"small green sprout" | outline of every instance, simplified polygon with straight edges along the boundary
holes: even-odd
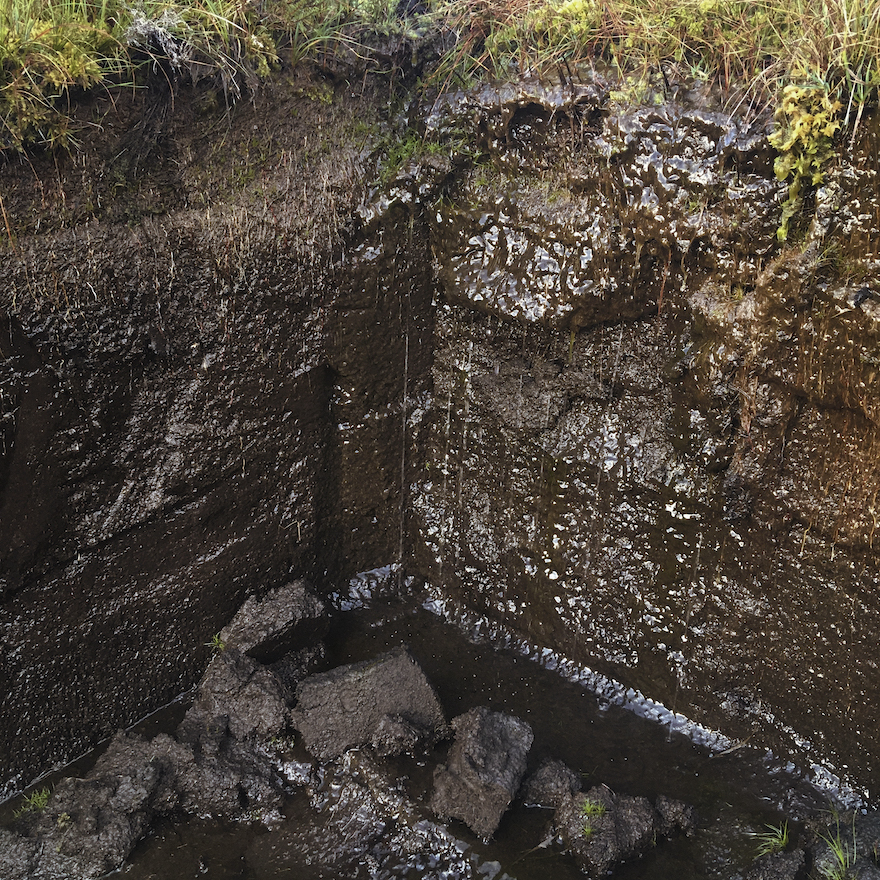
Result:
[[[591,840],[597,829],[593,825],[593,820],[602,817],[606,812],[606,807],[602,803],[587,797],[582,803],[580,811],[584,819],[581,829],[585,839]]]
[[[226,646],[224,641],[223,641],[219,634],[214,634],[209,642],[205,643],[205,646],[210,648],[217,653],[224,651]]]
[[[34,791],[24,797],[21,807],[13,813],[16,818],[26,813],[35,812],[42,812],[47,806],[50,794],[50,789],[46,787]]]
[[[60,853],[67,837],[72,827],[72,819],[69,813],[65,811],[56,817],[56,825],[58,829],[63,832],[56,847],[56,852]]]
[[[606,811],[606,807],[601,803],[588,798],[581,804],[581,815],[588,817],[600,817],[604,815]]]
[[[782,852],[787,846],[789,842],[789,833],[788,822],[784,821],[780,825],[776,826],[768,824],[765,825],[766,831],[756,832],[752,834],[757,843],[756,858],[763,856]]]

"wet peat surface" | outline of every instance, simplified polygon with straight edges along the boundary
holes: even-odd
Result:
[[[796,841],[799,818],[829,809],[828,796],[809,786],[768,754],[745,746],[720,754],[618,706],[604,704],[595,694],[526,658],[465,634],[413,600],[391,599],[340,614],[327,640],[329,667],[374,657],[405,643],[434,686],[449,719],[480,705],[515,715],[531,724],[535,737],[529,759],[530,771],[546,758],[560,759],[581,775],[584,789],[603,783],[619,794],[655,796],[662,794],[694,804],[699,814],[696,834],[659,843],[643,858],[618,868],[613,875],[624,880],[675,876],[679,880],[740,877],[752,864],[758,847],[754,835],[766,830],[766,825],[788,821]],[[355,835],[340,834],[310,802],[304,790],[286,800],[283,820],[273,828],[192,819],[161,824],[141,843],[120,873],[130,880],[209,877],[215,880],[267,880],[271,878],[381,878],[462,877],[573,880],[585,876],[556,842],[550,842],[553,811],[514,803],[490,842],[479,841],[464,824],[452,821],[442,852],[419,859],[375,858],[382,845],[366,851]],[[428,759],[395,758],[394,774],[410,800],[424,805],[430,797],[432,769],[449,745],[442,742]],[[345,788],[329,767],[322,783],[329,801]]]

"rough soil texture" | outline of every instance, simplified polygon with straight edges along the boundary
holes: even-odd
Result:
[[[656,808],[645,798],[613,794],[606,786],[597,786],[586,792],[565,797],[556,812],[554,822],[567,848],[585,873],[592,878],[606,877],[618,864],[642,855],[661,838],[676,833],[690,833],[696,826],[694,810],[679,802],[666,799]]]
[[[292,731],[288,728],[291,693],[269,668],[232,646],[216,654],[201,681],[194,699],[174,737],[162,732],[151,740],[121,731],[114,737],[93,768],[81,778],[66,777],[53,786],[41,808],[22,811],[11,830],[0,829],[0,866],[4,880],[86,880],[117,870],[158,818],[186,814],[215,819],[259,821],[269,825],[279,823],[282,800],[291,787],[310,783],[312,767],[296,760],[290,751]],[[312,619],[321,602],[301,585],[275,592],[272,598],[295,591],[297,599],[284,613],[271,599],[264,604],[265,617],[260,621],[253,603],[246,603],[229,635],[249,635],[253,648],[276,644],[275,632],[279,627],[291,632]],[[305,670],[308,665],[312,638],[303,638],[291,646]],[[266,633],[263,640],[253,637],[256,630]]]
[[[478,707],[452,720],[455,738],[446,763],[435,771],[431,807],[440,816],[462,819],[473,832],[483,838],[491,837],[518,790],[526,769],[527,757],[533,741],[533,731],[527,723],[513,716]]]
[[[355,877],[367,871],[380,878],[414,877],[436,880],[452,877],[473,880],[491,875],[498,862],[483,861],[447,828],[433,820],[422,804],[412,799],[402,786],[389,777],[388,769],[367,752],[355,750],[347,754],[345,760],[326,768],[326,787],[309,788],[311,813],[307,822],[300,816],[293,816],[270,834],[256,838],[246,854],[247,866],[255,877],[266,878],[292,873],[303,880],[321,880],[328,877]]]
[[[781,248],[775,232],[785,188],[773,175],[766,120],[731,117],[707,95],[680,90],[677,101],[658,94],[654,107],[617,106],[597,75],[578,86],[527,82],[450,98],[428,125],[475,117],[491,162],[466,169],[429,221],[439,282],[434,343],[434,420],[426,474],[412,494],[424,541],[414,547],[420,571],[445,595],[524,636],[538,651],[547,646],[726,733],[794,755],[806,769],[819,756],[839,773],[864,782],[873,777],[880,748],[869,708],[880,696],[871,645],[880,626],[880,576],[874,552],[878,474],[877,390],[880,307],[873,285],[879,260],[875,121],[865,126],[810,200],[797,243]]]
[[[296,706],[292,713],[293,724],[302,733],[307,749],[322,761],[337,757],[349,749],[375,742],[387,753],[405,751],[420,741],[429,744],[441,738],[447,730],[443,711],[431,686],[420,667],[404,647],[380,657],[313,675],[300,682],[296,692]]]
[[[272,834],[256,834],[247,859],[258,876],[293,870],[298,877],[355,876],[366,865],[374,876],[469,877],[484,874],[463,842],[427,816],[429,781],[437,756],[429,747],[449,732],[431,685],[406,649],[302,679],[300,704],[291,712],[294,697],[265,665],[229,646],[214,656],[174,737],[162,732],[151,740],[120,730],[88,774],[61,779],[39,804],[20,811],[10,828],[0,828],[0,866],[4,880],[92,880],[121,868],[136,845],[160,820],[186,817],[256,823]],[[448,762],[460,783],[453,812],[485,822],[490,815],[493,829],[517,791],[533,731],[520,720],[482,708],[457,718],[457,740]],[[252,601],[229,628],[231,637],[263,630],[270,645],[277,625],[309,621],[316,604],[315,596],[297,587],[298,599],[285,622],[275,600],[289,588],[270,595],[262,622]],[[303,787],[310,807],[303,815],[303,799],[284,798]],[[391,760],[419,743],[419,758]],[[423,783],[408,778],[414,769]]]
[[[759,857],[745,876],[745,880],[796,880],[804,875],[804,869],[806,860],[804,850],[800,849],[791,852],[770,854]]]
[[[3,202],[12,237],[0,244],[0,355],[0,685],[9,696],[0,726],[0,772],[8,792],[165,703],[194,684],[207,663],[210,642],[245,599],[307,574],[319,583],[396,558],[400,547],[401,398],[407,332],[411,395],[423,393],[429,337],[430,267],[425,243],[413,241],[408,223],[365,231],[353,212],[376,169],[370,147],[389,115],[387,90],[378,98],[328,71],[287,71],[249,103],[225,111],[212,95],[183,90],[173,98],[150,94],[97,103],[81,112],[103,119],[103,136],[85,139],[83,153],[7,161],[3,168]],[[137,137],[148,116],[159,126],[155,138]],[[399,293],[405,282],[413,316]]]
[[[262,663],[270,663],[282,660],[288,653],[315,645],[326,635],[330,622],[327,606],[316,597],[307,582],[300,580],[272,590],[262,598],[252,596],[247,599],[230,623],[220,631],[219,637],[223,650],[232,648],[247,654]]]
[[[559,807],[563,799],[578,792],[581,787],[581,779],[577,774],[561,761],[555,760],[545,760],[537,770],[524,780],[518,796],[525,804],[555,809]]]
[[[208,644],[245,600],[304,576],[329,593],[353,573],[400,561],[452,600],[736,737],[809,762],[820,758],[863,785],[876,774],[880,745],[872,709],[880,700],[875,643],[880,627],[880,573],[875,557],[880,292],[871,287],[878,265],[877,124],[868,118],[808,203],[797,243],[781,249],[775,235],[784,188],[773,176],[766,121],[730,117],[711,95],[681,89],[635,108],[614,103],[611,84],[595,73],[562,84],[527,82],[416,104],[360,69],[285,68],[254,100],[226,112],[208,83],[170,95],[160,88],[82,106],[83,151],[7,161],[1,169],[4,221],[0,266],[0,686],[9,696],[0,724],[0,774],[9,792],[193,686],[208,661]],[[401,110],[422,134],[478,147],[405,164],[374,189],[385,132],[403,128]]]

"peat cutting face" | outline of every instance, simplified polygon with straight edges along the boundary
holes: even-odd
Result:
[[[8,698],[0,729],[0,775],[11,791],[192,687],[207,662],[210,642],[245,599],[304,575],[329,594],[356,572],[395,562],[457,604],[731,735],[827,766],[865,786],[880,757],[871,708],[878,700],[874,647],[880,624],[874,542],[878,480],[875,389],[880,312],[862,290],[876,263],[875,172],[876,126],[864,124],[854,149],[816,192],[800,246],[781,249],[776,234],[785,187],[774,179],[766,123],[733,118],[694,95],[644,108],[616,105],[598,74],[568,90],[535,81],[448,96],[429,107],[412,105],[431,139],[468,138],[476,150],[416,157],[383,175],[383,139],[391,129],[383,97],[335,82],[332,102],[315,101],[301,82],[278,83],[204,130],[195,98],[181,97],[158,147],[124,170],[113,160],[137,108],[125,101],[103,137],[77,154],[3,169],[5,209],[16,240],[0,252],[0,547],[0,681]]]

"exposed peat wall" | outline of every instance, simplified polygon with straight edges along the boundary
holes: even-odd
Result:
[[[426,478],[414,494],[424,533],[419,552],[427,576],[466,606],[483,613],[714,728],[809,763],[816,759],[867,787],[875,769],[879,743],[871,711],[877,700],[878,569],[873,547],[878,513],[877,347],[880,310],[872,285],[878,258],[877,129],[864,126],[807,207],[799,242],[781,249],[775,233],[787,185],[775,181],[766,120],[730,117],[702,93],[686,92],[637,108],[612,103],[608,84],[597,77],[581,85],[525,83],[450,99],[429,125],[475,116],[490,163],[467,170],[431,218],[440,288],[435,335],[435,424]]]
[[[2,451],[0,680],[6,700],[0,732],[0,776],[14,788],[177,696],[197,682],[211,649],[207,646],[247,596],[301,573],[327,585],[340,573],[396,559],[400,549],[401,407],[407,343],[413,370],[408,393],[423,393],[427,353],[425,283],[432,275],[425,248],[413,241],[409,220],[361,232],[355,211],[370,164],[363,134],[353,135],[366,105],[377,130],[387,102],[351,92],[343,81],[307,76],[280,80],[252,105],[216,111],[216,95],[183,92],[156,113],[152,98],[88,107],[82,112],[103,118],[106,131],[78,153],[4,165],[4,206],[12,233],[2,251]],[[372,235],[390,248],[379,257],[369,250]],[[356,445],[350,445],[345,425],[362,426]]]
[[[78,154],[2,167],[8,234],[2,252],[0,576],[0,681],[8,698],[0,729],[0,774],[12,789],[191,687],[206,663],[208,642],[246,597],[302,575],[329,591],[354,572],[397,561],[452,599],[736,737],[829,762],[865,786],[880,756],[871,707],[877,702],[878,569],[873,552],[878,460],[875,421],[879,306],[868,292],[877,258],[877,130],[868,123],[808,210],[817,217],[798,246],[781,250],[774,236],[785,188],[774,180],[765,122],[732,119],[703,94],[662,95],[654,106],[619,106],[600,77],[554,87],[532,83],[456,96],[409,112],[428,137],[479,149],[407,163],[379,190],[375,146],[398,123],[382,95],[326,72],[279,79],[251,104],[220,114],[208,91],[185,94],[149,113],[141,100],[84,108],[105,126]]]

